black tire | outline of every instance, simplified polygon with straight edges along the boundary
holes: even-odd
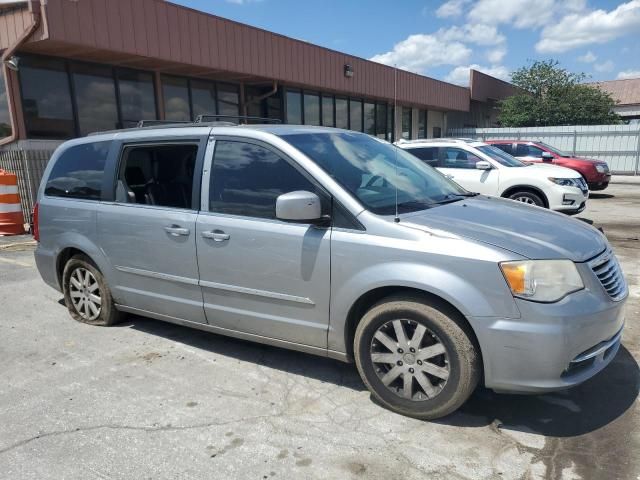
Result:
[[[376,400],[394,412],[411,417],[425,420],[436,419],[447,415],[458,409],[472,394],[478,383],[481,376],[481,362],[479,353],[466,326],[455,320],[453,315],[445,313],[444,309],[418,296],[403,295],[388,297],[372,307],[363,317],[357,327],[354,340],[354,351],[356,364],[362,379]],[[416,379],[411,380],[409,392],[416,390],[415,398],[407,399],[385,385],[380,377],[396,366],[375,364],[370,355],[376,347],[375,336],[379,329],[387,328],[390,321],[401,319],[410,328],[410,324],[422,325],[430,336],[425,338],[424,342],[439,342],[447,352],[441,356],[449,360],[447,362],[435,356],[434,361],[438,361],[448,369],[448,378],[444,381],[425,375],[429,379],[445,382],[438,393],[429,398]],[[416,357],[426,348],[425,343],[417,349]],[[405,361],[403,366],[397,366],[409,370],[409,361]],[[404,382],[405,374],[396,381]],[[410,379],[416,370],[411,369]]]
[[[524,203],[531,204],[541,207],[546,207],[544,200],[537,194],[533,192],[524,190],[522,191],[517,191],[510,194],[508,198],[513,200],[520,201]]]
[[[65,303],[73,319],[80,322],[98,326],[111,326],[123,320],[125,315],[116,309],[108,286],[105,281],[103,276],[100,271],[90,258],[84,255],[77,255],[69,259],[64,268],[63,275],[63,290]],[[98,315],[94,318],[87,318],[87,315],[78,309],[72,300],[72,292],[71,279],[73,275],[87,270],[95,278],[101,302]]]

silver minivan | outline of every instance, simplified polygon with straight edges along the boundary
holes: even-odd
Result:
[[[95,325],[112,325],[131,313],[240,338],[357,363],[363,381],[378,401],[398,413],[424,419],[440,418],[461,406],[479,383],[499,392],[546,392],[570,387],[591,378],[611,361],[619,348],[628,287],[606,237],[586,223],[518,202],[469,193],[420,160],[390,144],[361,133],[321,127],[273,125],[227,126],[214,123],[148,127],[100,134],[63,143],[54,154],[44,174],[34,220],[37,265],[44,282],[62,292],[73,319]]]

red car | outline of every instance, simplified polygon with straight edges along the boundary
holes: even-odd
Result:
[[[525,162],[546,162],[573,169],[577,171],[583,176],[587,183],[590,190],[594,191],[603,190],[608,186],[611,176],[608,165],[605,161],[585,158],[574,157],[556,148],[542,142],[537,141],[519,140],[487,140],[486,142]]]

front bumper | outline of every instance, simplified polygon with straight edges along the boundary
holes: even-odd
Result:
[[[572,294],[557,303],[545,304],[515,299],[521,314],[521,319],[470,317],[469,320],[478,338],[484,362],[486,387],[502,392],[515,393],[540,393],[564,389],[580,384],[604,369],[614,357],[620,345],[620,339],[624,321],[624,304],[626,299],[615,302],[604,296],[602,291],[590,290],[588,286],[583,290]]]
[[[573,214],[578,213],[586,208],[586,202],[589,196],[589,191],[580,189],[575,187],[567,187],[557,186],[552,189],[549,196],[549,208],[552,210]]]

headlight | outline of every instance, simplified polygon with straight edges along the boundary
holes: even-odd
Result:
[[[575,264],[569,260],[531,260],[525,261],[502,262],[500,267],[507,282],[514,296],[529,300],[541,302],[554,302],[560,300],[570,293],[583,289],[584,285]]]
[[[596,167],[597,172],[602,173],[604,173],[608,171],[608,166],[605,164],[596,164],[595,169]]]
[[[548,177],[549,180],[554,183],[561,186],[566,186],[580,188],[580,183],[578,178],[562,178]]]

